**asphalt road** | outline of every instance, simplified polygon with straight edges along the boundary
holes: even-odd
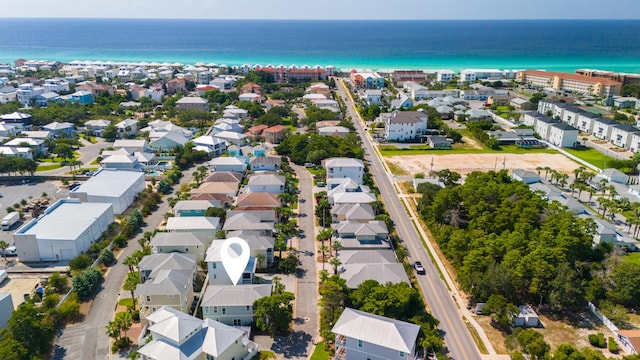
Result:
[[[375,179],[383,200],[395,224],[400,237],[409,251],[412,261],[421,261],[426,269],[426,275],[417,275],[418,282],[432,314],[440,321],[439,327],[444,335],[444,339],[450,355],[453,359],[467,360],[482,359],[459,313],[451,293],[442,279],[421,242],[419,236],[398,197],[389,174],[385,170],[381,160],[376,154],[369,138],[364,130],[359,116],[355,110],[353,103],[347,95],[342,81],[337,81],[338,87],[338,93],[347,103],[348,113],[352,118],[358,134],[362,140],[363,147],[365,151],[365,159],[370,163],[370,170]]]
[[[118,299],[118,294],[122,291],[122,286],[129,268],[123,264],[124,259],[140,248],[137,239],[141,237],[145,231],[154,231],[164,219],[164,214],[170,210],[167,199],[170,195],[164,197],[157,210],[145,219],[145,223],[136,237],[129,241],[128,245],[119,256],[116,263],[109,270],[105,277],[100,290],[95,297],[88,314],[82,322],[68,326],[56,340],[53,360],[67,359],[71,360],[80,359],[90,360],[95,359],[108,359],[110,352],[110,341],[106,333],[105,327],[113,318]],[[184,170],[180,184],[175,185],[173,189],[179,189],[181,184],[189,184],[193,179],[192,175],[193,169]]]
[[[315,236],[313,186],[313,180],[311,174],[303,167],[291,164],[299,178],[299,187],[298,222],[300,233],[297,242],[292,245],[297,248],[300,263],[296,272],[294,321],[292,334],[287,337],[276,337],[271,350],[282,355],[284,359],[291,359],[304,360],[309,359],[315,347],[314,340],[318,335],[318,291],[315,250]]]

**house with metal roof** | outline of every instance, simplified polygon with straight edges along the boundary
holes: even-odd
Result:
[[[190,254],[195,255],[201,260],[203,259],[207,249],[216,234],[203,232],[157,232],[150,241],[151,254],[166,254],[173,253]]]
[[[209,285],[235,285],[227,273],[222,263],[221,250],[224,240],[213,240],[207,251],[205,262],[206,260],[209,277]],[[250,256],[249,260],[237,285],[253,284],[254,276],[257,265],[256,257]]]
[[[238,286],[230,285],[214,285],[208,286],[203,296],[201,305],[203,318],[217,321],[230,326],[249,326],[254,322],[255,308],[253,304],[255,300],[271,295],[272,288],[272,284],[247,284]]]
[[[168,307],[162,307],[148,316],[149,325],[148,330],[151,335],[152,340],[137,350],[143,360],[156,360],[177,359],[181,360],[196,359],[237,360],[251,359],[258,351],[258,345],[248,340],[246,332],[210,319],[202,320]]]
[[[349,178],[359,185],[363,183],[364,164],[362,160],[351,158],[330,158],[324,160],[323,164],[326,170],[326,176],[327,180],[334,178]]]
[[[384,317],[349,308],[345,309],[331,331],[336,335],[336,359],[352,360],[359,359],[381,359],[416,360],[416,341],[420,329],[418,325]]]
[[[166,229],[171,232],[194,232],[215,233],[220,227],[220,218],[216,217],[169,217],[166,225]]]

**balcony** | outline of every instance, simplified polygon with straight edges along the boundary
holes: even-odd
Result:
[[[336,344],[339,345],[345,345],[346,343],[346,337],[343,335],[338,335],[336,338]]]
[[[345,360],[346,358],[346,348],[340,347],[338,347],[335,355],[334,360]]]

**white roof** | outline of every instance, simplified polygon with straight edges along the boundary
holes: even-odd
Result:
[[[156,323],[149,328],[150,331],[161,335],[177,343],[184,339],[194,331],[202,327],[202,320],[180,312],[176,310],[172,315]],[[164,306],[161,311],[166,308]]]
[[[168,231],[175,230],[214,230],[219,229],[220,219],[216,217],[169,217],[167,221],[166,228]]]
[[[210,146],[212,146],[223,143],[225,141],[215,136],[208,136],[204,135],[192,140],[194,144],[202,144]]]
[[[209,101],[205,99],[200,97],[184,97],[175,102],[177,103],[175,104],[207,104],[208,102]]]
[[[104,215],[106,212],[111,211],[112,205],[104,203],[82,203],[76,199],[60,199],[46,210],[44,214],[22,226],[16,233],[36,235],[36,238],[62,240],[70,240],[74,241],[78,238],[94,223],[96,219]]]
[[[208,235],[204,233],[180,232],[159,232],[150,240],[150,246],[197,246],[206,244]]]
[[[380,284],[405,282],[409,284],[410,283],[403,265],[399,263],[356,263],[352,264],[344,265],[345,271],[339,275],[346,280],[347,288],[354,289],[367,280],[375,280]],[[373,250],[363,250],[361,251],[368,252]]]
[[[145,148],[147,144],[146,140],[126,139],[119,139],[114,142],[113,148],[130,147],[138,147]]]
[[[72,191],[72,193],[86,193],[92,196],[121,197],[124,194],[137,183],[141,181],[144,182],[144,175],[142,172],[122,171],[102,169],[95,174],[87,181]],[[143,184],[141,190],[145,188]]]
[[[228,139],[241,140],[247,137],[243,134],[230,131],[223,131],[221,132],[216,133],[212,136],[223,139]]]
[[[415,347],[415,343],[420,329],[418,325],[413,324],[363,312],[349,308],[345,309],[332,330],[333,333],[360,340],[387,348],[412,354]]]
[[[244,161],[234,157],[220,157],[218,158],[212,159],[210,162],[211,165],[245,165]]]
[[[228,285],[211,285],[207,287],[202,302],[202,306],[251,306],[255,300],[271,295],[272,288],[271,284],[249,284],[240,286]]]
[[[328,167],[355,167],[364,168],[364,164],[363,164],[362,160],[357,159],[353,158],[331,158],[325,160],[325,166]]]
[[[44,143],[44,140],[35,138],[15,138],[11,140],[4,144],[6,146],[22,146],[23,143],[28,145],[29,146],[38,146]]]

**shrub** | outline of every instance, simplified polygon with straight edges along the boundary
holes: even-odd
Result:
[[[84,270],[73,278],[73,289],[78,295],[79,300],[84,300],[90,297],[97,288],[99,284],[102,277],[101,273],[96,267],[91,267]]]
[[[600,348],[605,348],[606,344],[603,333],[599,333],[595,334],[591,334],[587,337],[591,345]]]
[[[619,349],[618,345],[613,337],[609,337],[608,340],[608,350],[613,353],[618,353]]]
[[[111,250],[104,248],[101,252],[99,258],[100,262],[106,266],[108,266],[112,264],[115,260],[114,254]]]
[[[92,262],[90,257],[86,254],[81,254],[69,261],[69,266],[72,271],[79,271],[83,270],[87,268],[91,265]]]
[[[114,246],[116,246],[119,248],[126,246],[127,242],[126,237],[122,235],[116,235],[113,240]]]

